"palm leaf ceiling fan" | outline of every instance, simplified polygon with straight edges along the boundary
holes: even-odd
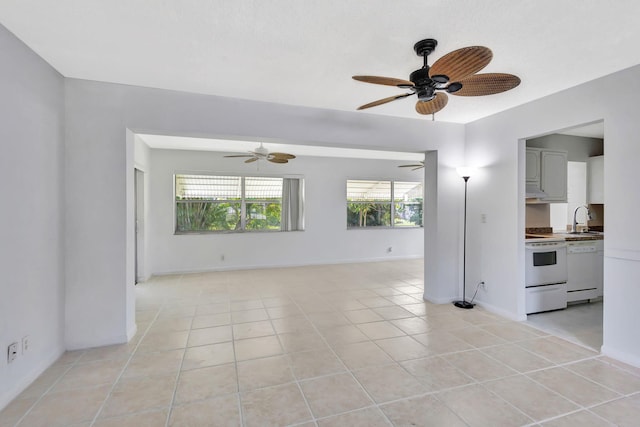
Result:
[[[228,155],[223,157],[231,158],[238,157],[247,157],[249,158],[243,162],[248,163],[255,162],[259,160],[266,160],[273,163],[283,164],[288,163],[289,160],[297,158],[296,156],[291,154],[278,152],[269,152],[267,148],[264,147],[261,142],[260,146],[253,151],[249,151],[248,154]]]
[[[428,63],[428,55],[433,52],[438,42],[434,39],[426,39],[418,42],[413,46],[417,55],[423,57],[423,67],[411,73],[408,80],[394,78],[362,75],[353,76],[353,79],[364,82],[398,87],[402,89],[407,89],[411,92],[382,99],[360,106],[358,110],[370,108],[413,95],[417,95],[416,111],[422,115],[434,114],[442,109],[447,105],[448,99],[447,93],[460,96],[482,96],[500,93],[514,88],[520,84],[520,79],[514,75],[503,73],[495,73],[475,74],[488,65],[493,55],[489,48],[481,46],[472,46],[459,49],[449,53],[440,58],[430,67]]]

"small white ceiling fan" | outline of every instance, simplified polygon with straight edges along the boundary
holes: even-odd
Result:
[[[260,146],[253,151],[249,151],[249,154],[243,154],[231,155],[223,156],[228,158],[241,157],[245,157],[249,158],[243,162],[248,163],[255,162],[259,160],[266,160],[273,163],[283,164],[288,163],[289,160],[297,158],[296,156],[291,154],[278,152],[269,152],[268,149],[263,146],[262,142]]]

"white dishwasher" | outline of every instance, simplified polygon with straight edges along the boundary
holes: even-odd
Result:
[[[599,258],[597,241],[591,240],[583,241],[567,242],[567,268],[568,272],[567,289],[567,302],[583,300],[589,300],[599,296],[599,285],[601,278],[599,277],[602,273],[599,267],[598,256]]]

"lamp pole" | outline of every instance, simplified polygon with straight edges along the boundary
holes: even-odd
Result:
[[[464,217],[463,240],[463,297],[461,301],[455,301],[454,304],[457,307],[465,309],[472,309],[475,305],[466,301],[466,241],[467,219],[467,186],[470,175],[468,168],[459,168],[458,171],[464,180],[465,185],[464,198]]]

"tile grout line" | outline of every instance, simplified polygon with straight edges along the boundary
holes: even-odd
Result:
[[[317,425],[314,414],[311,408],[307,398],[303,391],[298,378],[295,373],[291,364],[289,360],[289,356],[283,344],[280,336],[277,332],[270,314],[267,308],[265,307],[270,324],[278,341],[283,352],[282,356],[287,364],[288,367],[295,384],[302,397],[306,407],[308,411],[311,416],[311,421]],[[300,311],[304,313],[294,300],[288,296],[288,298]],[[298,424],[302,424],[308,421],[305,421]]]
[[[188,347],[189,339],[191,335],[193,320],[195,317],[197,310],[197,306],[195,307],[193,316],[191,316],[191,320],[184,349],[180,363],[180,365],[175,377],[175,383],[174,388],[168,410],[165,422],[165,427],[169,427],[171,416],[172,416],[175,399],[177,392],[178,387],[186,354]],[[182,280],[182,275],[178,282],[178,286]]]
[[[90,427],[94,425],[97,420],[102,412],[107,402],[111,396],[122,376],[126,370],[137,351],[142,341],[147,334],[152,324],[157,320],[160,313],[161,313],[162,309],[159,309],[154,318],[144,332],[140,339],[136,344],[133,350],[127,359],[127,361],[123,367],[119,374],[114,381],[110,389],[95,415],[90,423]]]

